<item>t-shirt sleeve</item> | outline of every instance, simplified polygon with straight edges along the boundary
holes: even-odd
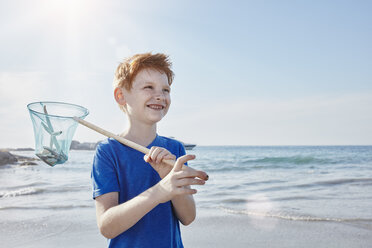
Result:
[[[178,157],[180,157],[186,154],[186,152],[184,146],[181,144],[183,143],[179,143],[179,153]]]
[[[179,149],[177,158],[178,158],[186,154],[185,148],[184,147],[182,143],[179,143]],[[185,165],[188,166],[188,164],[186,161]]]
[[[114,161],[113,156],[108,155],[107,150],[109,146],[108,144],[103,145],[99,144],[96,150],[96,153],[94,157],[91,175],[93,187],[93,199],[101,195],[112,192],[119,192],[120,190],[118,180],[116,167]]]

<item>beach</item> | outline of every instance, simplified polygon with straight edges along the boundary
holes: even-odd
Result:
[[[370,230],[346,224],[317,222],[310,223],[266,218],[254,218],[246,216],[224,215],[222,213],[217,215],[199,214],[195,222],[188,226],[182,228],[182,234],[184,246],[197,248],[210,247],[234,247],[238,248],[253,247],[319,247],[330,248],[370,247],[372,239]],[[75,247],[79,248],[88,247],[95,248],[106,247],[106,240],[98,232],[95,222],[94,208],[81,211],[44,211],[44,214],[38,217],[22,215],[22,210],[17,211],[6,217],[4,222],[4,215],[0,224],[1,247],[9,247],[40,248],[53,247]]]
[[[197,248],[208,247],[215,247],[222,248],[229,247],[240,248],[253,247],[257,248],[272,247],[282,248],[295,247],[339,248],[362,247],[369,247],[372,242],[371,230],[337,223],[333,223],[315,222],[311,223],[272,219],[273,218],[257,218],[245,216],[225,215],[221,216],[199,216],[195,222],[188,227],[182,228],[183,238],[185,247],[193,247]]]
[[[31,216],[21,209],[12,211],[6,216],[1,216],[0,231],[1,247],[25,247],[29,248],[64,247],[105,247],[106,241],[99,233],[96,225],[94,208],[80,210],[47,210],[37,211]]]
[[[184,247],[349,247],[369,247],[372,242],[372,154],[372,147],[198,147],[190,152],[198,156],[189,166],[207,171],[210,178],[206,185],[197,187],[198,192],[195,196],[197,207],[197,219],[189,226],[181,226]],[[90,168],[94,151],[70,151],[69,161],[62,165],[51,167],[40,161],[31,166],[5,165],[0,167],[0,233],[1,247],[45,248],[50,247],[106,247],[106,239],[100,234],[96,225],[94,203],[92,196],[90,181]],[[17,153],[22,156],[33,156],[31,150]]]

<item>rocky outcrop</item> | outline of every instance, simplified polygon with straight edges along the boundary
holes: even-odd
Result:
[[[37,163],[33,161],[35,161],[40,160],[37,158],[28,157],[16,155],[9,152],[10,151],[14,152],[19,151],[32,151],[35,149],[29,148],[3,148],[5,149],[0,149],[0,166],[9,164],[30,165],[37,165]],[[95,150],[97,146],[100,141],[95,143],[86,142],[80,143],[79,141],[73,140],[71,144],[70,150]]]
[[[7,151],[0,151],[0,166],[2,165],[11,164],[15,164],[18,160],[15,155],[14,155]]]
[[[70,150],[95,150],[99,142],[93,143],[88,142],[80,143],[79,141],[73,140],[71,143]]]
[[[34,165],[38,165],[36,162],[28,161],[21,163],[20,166],[27,166]]]
[[[15,155],[7,151],[0,151],[0,166],[8,164],[16,164],[20,163],[20,165],[37,165],[37,163],[31,161],[35,161],[39,159],[30,157]]]
[[[34,151],[34,149],[32,148],[16,148],[15,151]]]

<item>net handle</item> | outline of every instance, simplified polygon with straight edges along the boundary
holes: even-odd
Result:
[[[112,133],[97,126],[89,122],[75,116],[73,119],[80,124],[85,126],[107,137],[112,138],[123,144],[136,150],[144,154],[148,154],[150,150],[150,149],[147,148],[134,142]],[[173,166],[174,166],[175,162],[174,160],[165,159],[161,161],[168,165]]]

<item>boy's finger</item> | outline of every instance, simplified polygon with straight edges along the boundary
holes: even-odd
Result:
[[[166,150],[162,150],[158,155],[156,159],[156,163],[159,163],[170,153]]]
[[[179,195],[190,194],[196,194],[197,192],[197,190],[195,189],[193,189],[185,187],[179,187],[178,189],[178,193]]]
[[[176,156],[170,153],[168,154],[163,158],[165,159],[172,160],[176,160]]]
[[[154,147],[151,147],[149,152],[148,155],[151,155],[154,151],[156,148],[156,146],[152,146]]]
[[[178,172],[177,175],[178,178],[194,178],[196,177],[206,181],[207,179],[208,181],[209,177],[207,173],[203,171],[196,170],[190,167],[184,166],[182,171]]]
[[[178,180],[176,184],[179,188],[181,186],[198,185],[204,185],[205,183],[205,181],[203,180],[192,178],[184,178],[179,180]]]
[[[163,149],[158,148],[160,147],[155,147],[151,153],[150,154],[151,159],[155,162],[158,163],[157,161],[157,157],[158,157],[162,150]]]
[[[177,159],[173,169],[175,171],[181,171],[182,169],[183,163],[184,165],[187,161],[195,159],[195,155],[186,155],[182,156]]]
[[[151,147],[149,152],[144,156],[144,160],[147,162],[150,162],[152,157],[152,155],[156,147],[154,146],[152,147]]]
[[[144,158],[145,162],[149,162],[150,161],[150,157],[148,155],[144,155]]]

